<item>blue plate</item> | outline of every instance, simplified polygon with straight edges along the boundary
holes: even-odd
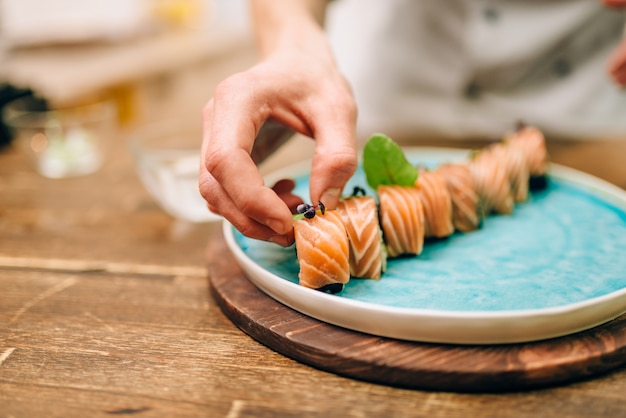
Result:
[[[486,218],[481,229],[468,233],[456,233],[447,239],[427,242],[420,256],[389,260],[388,267],[381,280],[352,279],[340,294],[330,295],[297,286],[298,264],[294,248],[285,248],[244,237],[226,223],[225,230],[229,246],[252,281],[272,297],[303,313],[340,326],[373,334],[411,340],[453,343],[505,343],[535,340],[569,334],[607,321],[626,311],[626,192],[601,180],[577,171],[552,164],[547,189],[532,194],[528,201],[517,205],[512,215],[493,215]],[[409,161],[433,167],[443,162],[467,159],[467,150],[429,149],[405,149]],[[295,178],[297,186],[295,193],[308,199],[308,164],[286,168],[268,178],[268,184],[280,178]],[[349,192],[354,186],[367,187],[363,172],[359,170],[344,189]]]

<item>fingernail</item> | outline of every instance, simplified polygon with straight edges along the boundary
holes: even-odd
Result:
[[[274,231],[279,234],[284,234],[289,231],[288,230],[288,229],[282,221],[277,219],[269,219],[266,224],[269,227]]]
[[[341,190],[337,188],[328,188],[322,195],[320,199],[327,207],[333,208],[336,204],[341,194]]]

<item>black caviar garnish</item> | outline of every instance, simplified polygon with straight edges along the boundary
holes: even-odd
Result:
[[[341,292],[345,286],[341,283],[333,283],[321,287],[317,289],[316,290],[327,293],[334,294]]]
[[[529,190],[534,192],[535,191],[545,190],[548,186],[548,179],[546,175],[541,175],[537,176],[531,176],[529,179]]]
[[[325,212],[325,206],[320,200],[317,205],[312,205],[305,203],[298,205],[296,209],[298,213],[302,214],[305,218],[310,219],[315,217],[316,211],[320,210],[323,215]]]
[[[297,210],[298,213],[303,214],[312,206],[306,203],[302,203],[298,205],[296,210]]]
[[[358,195],[366,196],[366,190],[363,188],[359,186],[355,186],[353,189],[352,196],[360,196]]]
[[[315,217],[315,211],[314,207],[311,206],[308,210],[303,213],[304,217],[308,219]]]

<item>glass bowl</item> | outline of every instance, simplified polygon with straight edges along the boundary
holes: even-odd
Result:
[[[159,205],[174,218],[191,222],[208,222],[220,220],[220,216],[210,212],[204,199],[200,194],[198,187],[198,181],[202,135],[201,128],[197,121],[192,123],[176,120],[152,124],[139,129],[130,137],[130,148],[133,155],[137,173],[144,186]]]
[[[100,169],[105,159],[110,145],[118,132],[117,108],[113,101],[102,101],[71,107],[48,108],[44,100],[29,95],[11,102],[3,108],[3,121],[9,129],[15,146],[25,153],[33,164],[37,172],[48,178],[60,178],[87,175]]]

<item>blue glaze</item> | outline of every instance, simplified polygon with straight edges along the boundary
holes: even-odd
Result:
[[[517,205],[512,215],[493,215],[486,218],[481,229],[470,233],[457,233],[447,239],[426,243],[422,255],[388,261],[388,269],[380,281],[352,279],[337,297],[352,299],[385,306],[446,311],[492,311],[538,309],[565,305],[586,300],[626,288],[626,206],[607,199],[600,193],[566,180],[551,177],[547,190],[531,194],[530,201]],[[298,266],[294,247],[284,249],[273,244],[245,238],[235,230],[235,240],[248,257],[263,268],[286,280],[297,283]],[[308,196],[308,176],[297,177],[296,195]],[[363,173],[358,171],[346,188],[347,193],[356,184],[367,189]]]

